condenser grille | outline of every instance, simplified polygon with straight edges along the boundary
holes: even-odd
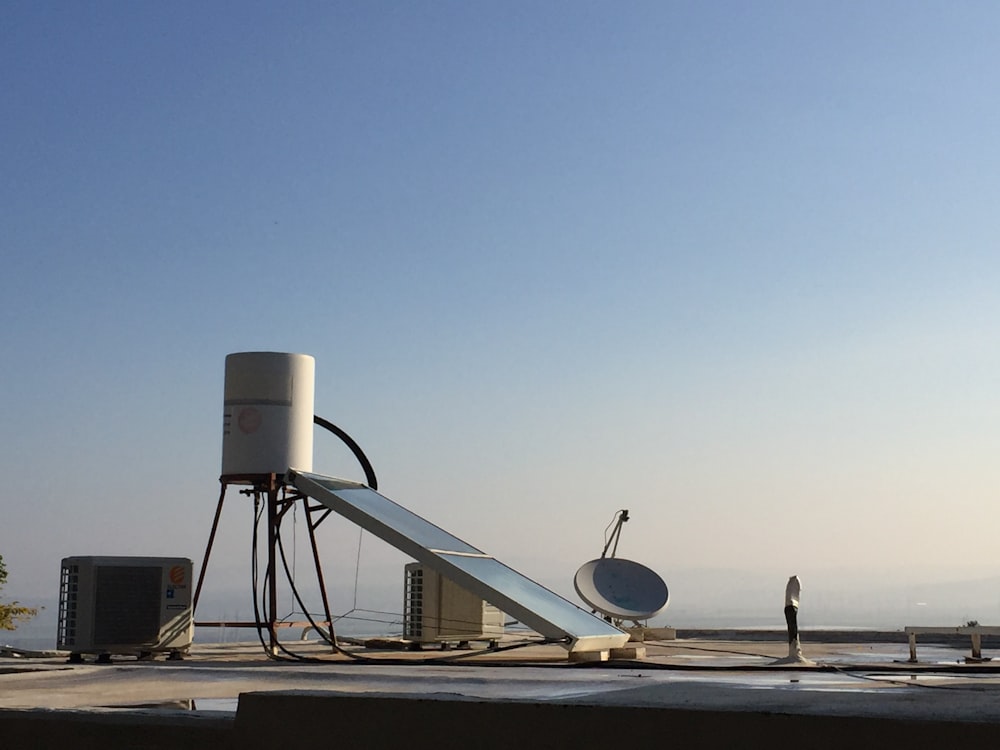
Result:
[[[423,634],[423,606],[424,586],[423,571],[421,567],[414,566],[405,570],[404,634],[404,638],[420,638]]]
[[[159,638],[161,593],[161,568],[146,566],[97,566],[95,570],[96,586],[94,629],[94,643],[99,644],[155,644]]]
[[[57,643],[67,645],[72,645],[76,644],[79,589],[79,565],[66,565],[61,568],[58,623],[57,628]]]

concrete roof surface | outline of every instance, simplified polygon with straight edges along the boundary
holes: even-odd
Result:
[[[347,658],[314,641],[288,644],[303,660],[269,660],[257,643],[196,645],[184,661],[117,659],[111,664],[68,664],[64,655],[41,658],[0,658],[0,709],[49,709],[104,710],[137,707],[185,708],[235,712],[239,694],[264,691],[322,691],[344,694],[391,695],[452,700],[522,701],[625,706],[651,706],[713,710],[745,710],[844,716],[941,718],[950,720],[1000,723],[1000,666],[965,663],[963,649],[922,645],[920,664],[908,664],[905,637],[900,634],[900,642],[802,644],[811,665],[775,665],[787,653],[784,642],[682,640],[647,643],[645,659],[610,662],[570,663],[560,646],[538,645],[502,652],[425,651],[417,652],[357,650],[363,661]]]

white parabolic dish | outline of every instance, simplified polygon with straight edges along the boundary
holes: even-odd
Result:
[[[666,584],[658,574],[649,568],[636,562],[620,558],[600,558],[586,563],[579,568],[574,579],[574,586],[581,599],[597,611],[614,618],[641,620],[652,618],[667,607],[669,596]]]

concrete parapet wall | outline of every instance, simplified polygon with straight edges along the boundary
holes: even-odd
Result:
[[[613,746],[671,746],[694,750],[773,748],[792,744],[810,749],[943,747],[974,743],[991,748],[1000,729],[996,723],[817,715],[763,711],[479,700],[449,696],[421,698],[317,692],[283,692],[241,694],[236,718],[154,711],[104,712],[32,710],[0,710],[0,746],[6,749],[69,748],[76,750],[267,750],[301,744],[347,748],[475,748],[479,750],[521,750]]]
[[[963,722],[805,715],[758,712],[527,702],[373,696],[306,693],[254,693],[241,695],[235,728],[240,748],[273,748],[289,740],[332,743],[345,748],[415,748],[497,750],[521,750],[617,746],[656,747],[667,745],[692,750],[773,748],[793,745],[814,750],[876,747],[881,748],[944,747],[969,742],[993,743],[998,733],[997,725]]]
[[[69,750],[177,750],[230,750],[234,734],[234,720],[230,717],[208,717],[203,714],[157,711],[110,712],[0,709],[0,748],[15,750],[46,750],[58,748]]]

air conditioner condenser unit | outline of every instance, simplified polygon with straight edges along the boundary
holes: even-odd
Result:
[[[442,642],[489,641],[495,643],[503,636],[505,615],[501,610],[433,570],[419,563],[409,563],[405,567],[404,604],[404,638],[420,643]]]
[[[57,649],[71,652],[71,659],[77,660],[84,654],[133,654],[143,658],[158,653],[168,653],[171,658],[179,658],[190,649],[194,630],[192,602],[192,560],[185,558],[127,557],[70,557],[62,560],[60,584]]]

